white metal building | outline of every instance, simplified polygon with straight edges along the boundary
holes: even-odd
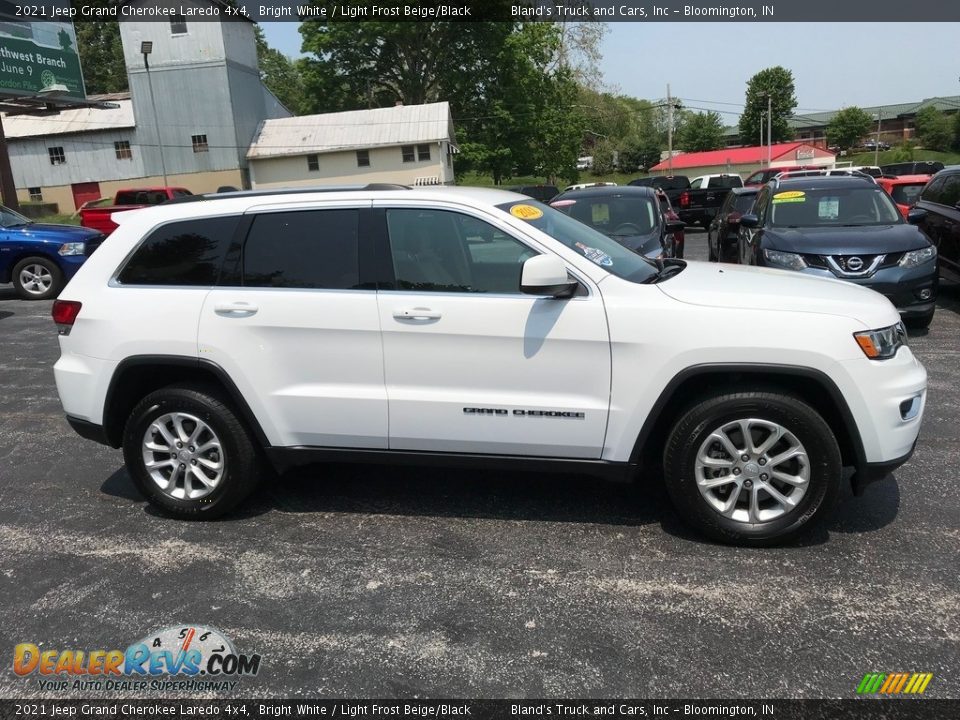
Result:
[[[64,111],[53,115],[3,117],[19,200],[56,202],[61,212],[70,212],[87,200],[111,195],[120,187],[169,185],[185,187],[194,192],[211,192],[222,186],[250,187],[247,176],[247,151],[262,120],[291,115],[260,81],[253,23],[247,19],[195,22],[178,15],[169,21],[122,21],[120,27],[130,92],[111,100],[120,106],[113,110],[84,109]],[[141,50],[143,41],[152,42],[148,73]],[[220,0],[196,0],[200,3],[223,4]],[[128,0],[129,5],[145,4],[146,0]]]
[[[416,185],[452,184],[454,180],[453,157],[458,151],[448,102],[374,109],[264,120],[247,154],[251,185],[256,188],[306,186],[321,183],[340,183],[351,184],[377,182]]]

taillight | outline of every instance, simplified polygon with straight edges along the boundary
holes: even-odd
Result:
[[[60,335],[69,335],[83,304],[77,301],[55,300],[52,309],[52,316],[57,326]]]
[[[679,199],[679,203],[681,207],[688,207],[690,203],[690,197],[688,192],[685,191],[680,194]]]

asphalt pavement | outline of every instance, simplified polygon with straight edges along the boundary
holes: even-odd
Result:
[[[833,518],[819,531],[788,547],[743,550],[707,542],[685,529],[657,483],[609,484],[585,477],[358,466],[326,466],[264,486],[240,514],[219,522],[193,523],[163,519],[146,506],[123,469],[121,454],[75,436],[63,418],[52,375],[59,348],[48,302],[26,303],[0,286],[0,651],[8,658],[0,669],[0,697],[155,697],[158,692],[52,692],[40,688],[36,676],[17,677],[9,661],[16,643],[35,643],[42,649],[122,649],[160,627],[199,624],[219,628],[242,652],[262,654],[260,673],[213,697],[797,697],[851,697],[866,672],[933,672],[926,696],[960,698],[960,290],[945,288],[931,329],[909,340],[930,373],[929,400],[919,446],[912,461],[858,499],[847,489]],[[687,233],[687,258],[705,258],[704,233]]]

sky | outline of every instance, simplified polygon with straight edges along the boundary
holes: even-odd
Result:
[[[852,105],[863,107],[918,101],[932,96],[960,95],[960,52],[957,42],[959,23],[643,23],[611,22],[603,41],[600,67],[607,89],[646,100],[666,97],[666,86],[691,109],[719,111],[725,124],[735,124],[744,100],[747,80],[757,71],[780,64],[793,72],[798,105],[795,114],[833,110]],[[288,55],[300,56],[298,23],[262,23],[269,44]]]

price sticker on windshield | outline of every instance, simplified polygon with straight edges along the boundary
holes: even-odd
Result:
[[[805,193],[801,191],[787,191],[778,193],[773,196],[773,204],[804,202],[806,201]]]
[[[543,212],[539,209],[533,206],[524,204],[519,204],[511,207],[509,212],[515,217],[525,220],[535,220],[540,218],[543,216]]]

